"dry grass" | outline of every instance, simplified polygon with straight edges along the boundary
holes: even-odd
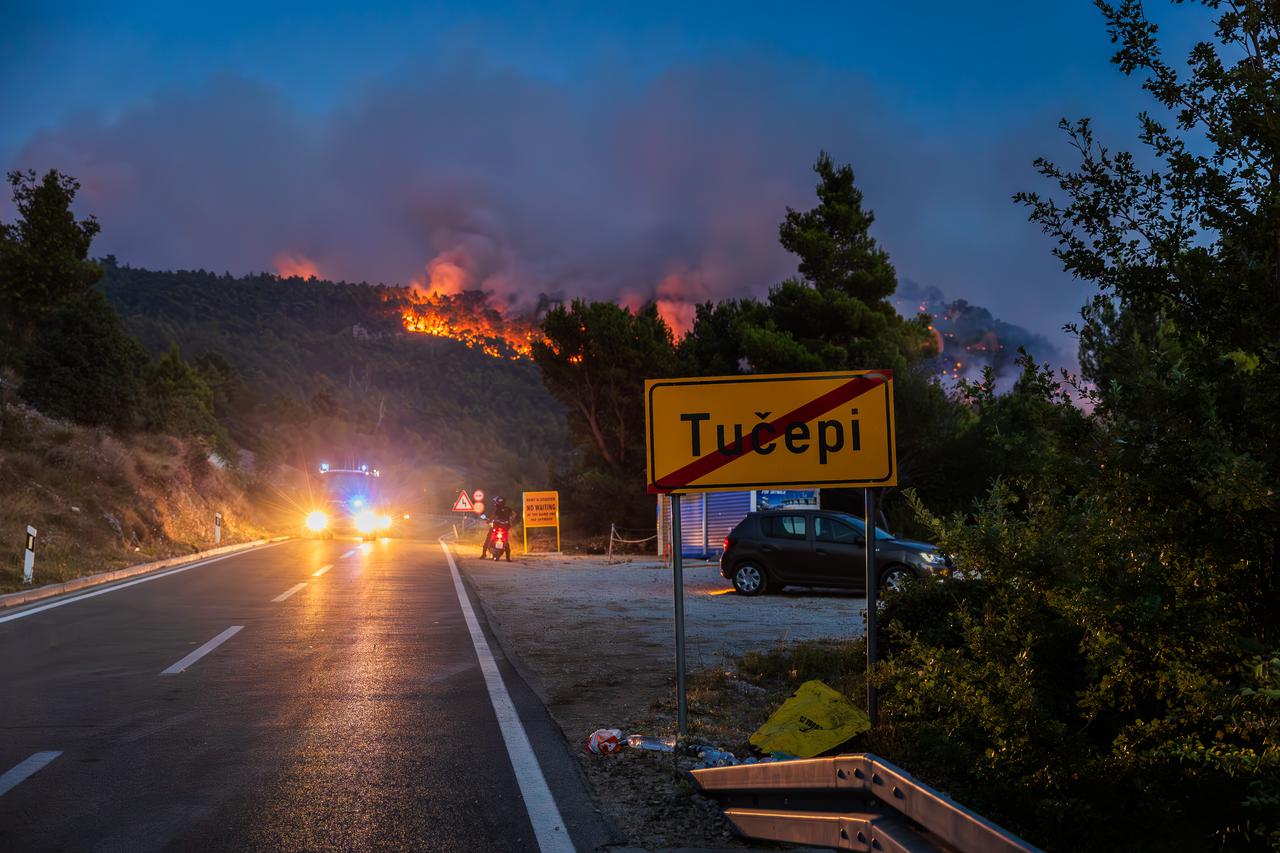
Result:
[[[866,689],[866,645],[864,639],[850,640],[816,640],[780,646],[767,651],[751,651],[740,657],[736,663],[742,676],[765,688],[775,695],[788,695],[806,681],[817,679],[823,681],[858,704]]]
[[[203,447],[195,440],[147,434],[121,438],[105,431],[85,428],[49,419],[25,406],[0,403],[0,592],[20,588],[22,555],[26,526],[32,523],[39,532],[35,570],[36,584],[55,582],[137,563],[195,552],[212,546],[214,511],[223,512],[223,544],[258,538],[266,533],[255,521],[256,515],[237,476],[212,466]]]

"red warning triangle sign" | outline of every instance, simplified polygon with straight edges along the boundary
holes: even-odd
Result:
[[[458,512],[469,512],[473,511],[473,503],[466,491],[462,491],[452,507],[453,511]]]

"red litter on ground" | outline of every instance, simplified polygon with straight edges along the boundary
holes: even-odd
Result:
[[[621,748],[622,732],[617,729],[598,729],[589,736],[585,749],[593,753],[603,755],[618,752]]]

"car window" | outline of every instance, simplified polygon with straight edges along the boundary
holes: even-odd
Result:
[[[806,538],[806,516],[798,515],[781,515],[777,516],[765,516],[761,518],[763,532],[766,537],[780,539],[802,540]]]
[[[835,520],[818,516],[815,520],[815,537],[818,541],[852,545],[857,544],[862,544],[863,537],[860,531],[849,525]]]
[[[865,529],[865,524],[864,520],[855,516],[847,516],[846,522],[852,525],[860,536],[864,535]],[[888,532],[876,526],[876,536],[877,540],[892,540],[894,537]]]

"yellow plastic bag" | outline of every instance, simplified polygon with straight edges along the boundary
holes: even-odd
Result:
[[[865,712],[851,704],[847,698],[821,681],[813,680],[803,683],[792,696],[782,704],[750,738],[750,743],[763,752],[769,753],[781,751],[803,758],[813,757],[845,742],[855,735],[870,729],[870,721]]]

